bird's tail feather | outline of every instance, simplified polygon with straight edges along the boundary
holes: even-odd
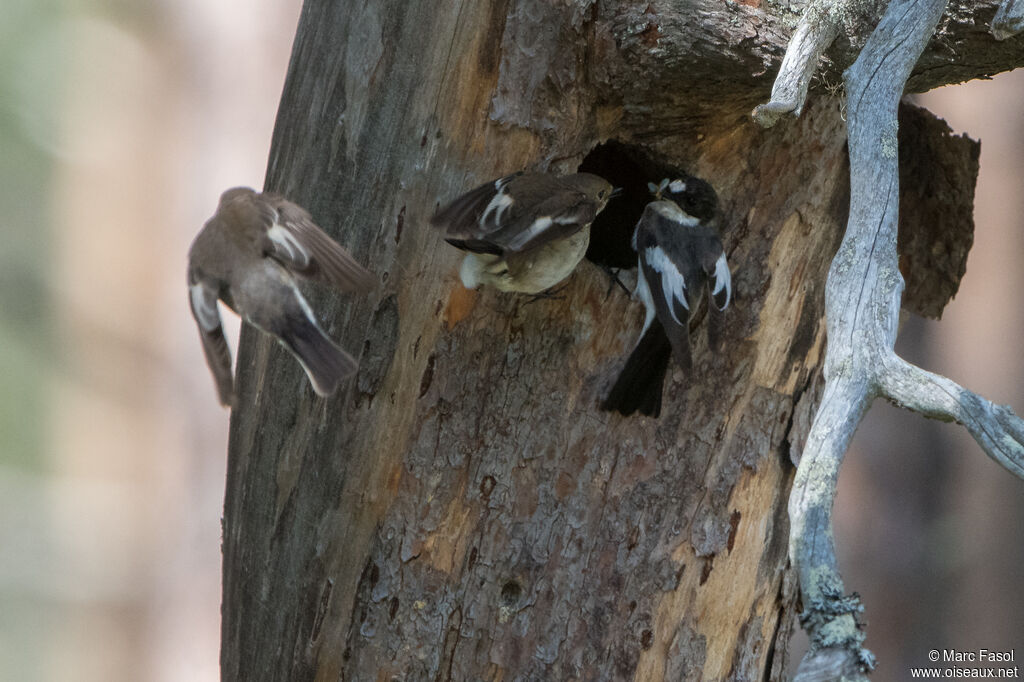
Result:
[[[352,356],[335,344],[317,324],[302,315],[291,315],[280,335],[281,340],[299,361],[309,378],[316,393],[321,396],[328,396],[334,393],[340,383],[356,372],[358,364]]]
[[[627,416],[637,412],[654,418],[660,415],[664,377],[672,354],[672,348],[668,337],[660,324],[655,323],[650,325],[627,360],[614,385],[600,407],[606,411],[617,411]]]

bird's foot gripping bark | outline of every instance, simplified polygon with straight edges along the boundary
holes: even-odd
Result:
[[[535,303],[542,300],[562,300],[565,298],[563,294],[568,287],[568,283],[564,283],[532,295],[526,301],[524,305]]]
[[[609,298],[616,285],[628,296],[632,296],[632,293],[619,277],[620,268],[613,268],[613,267],[601,264],[599,266],[609,279],[609,284],[605,295],[605,299]]]

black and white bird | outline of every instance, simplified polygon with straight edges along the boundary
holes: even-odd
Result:
[[[484,184],[459,197],[438,211],[431,219],[433,226],[446,229],[446,242],[467,252],[460,269],[460,278],[465,288],[474,289],[483,284],[505,291],[538,294],[556,285],[569,276],[585,255],[590,237],[590,224],[614,193],[612,185],[597,175],[582,173],[560,176],[547,173],[517,173]]]
[[[671,356],[686,371],[692,368],[688,324],[689,318],[707,287],[714,307],[721,312],[729,305],[731,298],[731,275],[723,247],[714,224],[718,198],[709,184],[697,178],[662,180],[660,185],[648,185],[656,200],[647,204],[634,232],[633,245],[638,257],[638,278],[635,294],[645,305],[646,315],[640,338],[608,395],[601,405],[601,409],[629,415],[638,411],[642,414],[657,417],[661,411],[663,381]]]
[[[206,359],[215,380],[221,404],[233,407],[235,400],[231,355],[222,328],[217,302],[222,301],[253,326],[277,338],[298,360],[308,376],[316,393],[324,397],[333,393],[341,382],[356,371],[358,363],[324,332],[298,286],[296,278],[316,280],[345,292],[368,292],[376,286],[377,278],[354,260],[350,254],[318,227],[305,209],[279,195],[240,187],[223,192],[216,212],[199,232],[189,251],[188,280],[191,309],[200,331]]]

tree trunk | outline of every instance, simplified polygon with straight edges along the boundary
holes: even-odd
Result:
[[[232,415],[225,514],[222,672],[227,680],[781,679],[798,596],[787,563],[787,499],[794,467],[819,395],[824,281],[845,220],[849,195],[842,99],[818,92],[799,119],[766,132],[748,114],[772,87],[766,70],[785,50],[785,19],[732,3],[619,2],[512,0],[479,2],[306,0],[275,132],[266,186],[306,205],[321,224],[382,277],[381,289],[364,301],[311,293],[333,336],[360,358],[361,369],[349,389],[328,400],[316,398],[297,363],[264,336],[245,328],[238,360],[239,406]],[[734,273],[734,302],[724,316],[696,316],[693,375],[670,373],[661,419],[625,418],[596,409],[640,332],[642,309],[586,260],[556,299],[463,290],[455,276],[459,257],[426,223],[437,204],[483,181],[526,167],[571,172],[582,166],[630,189],[684,170],[709,180],[721,196],[723,241]],[[635,194],[608,209],[593,229],[592,260],[615,266],[632,262],[628,239],[643,204]],[[931,67],[926,86],[965,75],[947,65]]]

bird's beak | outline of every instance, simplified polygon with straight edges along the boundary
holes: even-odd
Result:
[[[609,196],[609,199],[614,198],[621,195],[624,191],[624,187],[614,187]]]

